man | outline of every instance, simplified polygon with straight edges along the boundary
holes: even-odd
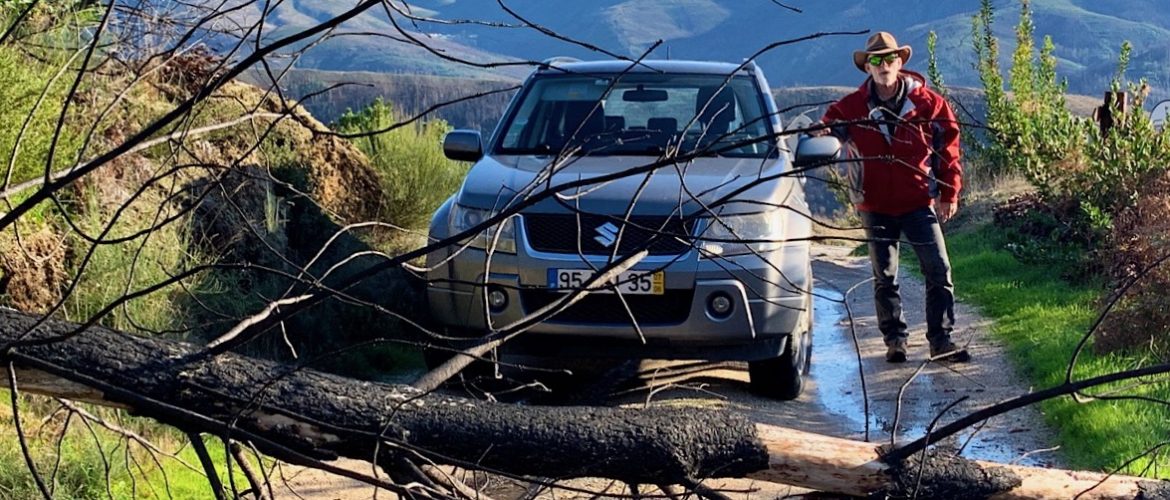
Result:
[[[906,362],[908,332],[903,316],[897,276],[899,241],[902,235],[917,254],[926,282],[927,337],[933,359],[962,362],[970,360],[969,352],[956,346],[951,338],[954,321],[954,300],[950,266],[940,224],[952,218],[957,212],[961,178],[959,129],[950,105],[940,94],[927,88],[922,75],[902,69],[913,53],[909,46],[899,46],[891,33],[878,32],[868,39],[864,50],[853,52],[854,65],[869,76],[859,89],[832,105],[822,119],[837,137],[850,142],[861,160],[859,192],[855,202],[867,232],[869,255],[873,269],[876,312],[887,349],[886,360],[893,363]],[[828,134],[826,129],[812,135]]]

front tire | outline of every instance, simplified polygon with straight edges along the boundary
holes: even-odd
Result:
[[[792,334],[786,343],[784,350],[779,357],[749,362],[749,370],[750,390],[763,396],[781,400],[791,400],[796,398],[802,393],[804,386],[804,376],[808,374],[811,365],[813,314],[812,302],[810,298],[806,311],[805,323],[802,328]]]

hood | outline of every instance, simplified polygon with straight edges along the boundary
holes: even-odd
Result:
[[[623,214],[637,194],[634,213],[641,215],[689,215],[712,205],[725,196],[750,184],[757,183],[720,206],[722,214],[748,213],[764,211],[770,208],[757,202],[783,203],[792,191],[800,187],[797,177],[786,177],[762,182],[757,179],[776,175],[788,169],[786,158],[719,158],[703,157],[688,163],[666,165],[650,173],[623,177],[604,184],[589,185],[545,199],[525,211],[547,213],[570,213],[575,206],[588,213]],[[519,156],[488,156],[478,161],[466,177],[458,199],[459,203],[472,207],[503,209],[523,192],[532,193],[542,191],[550,185],[546,176],[551,157]],[[643,156],[573,157],[553,175],[551,186],[600,176],[648,164],[656,160]],[[537,189],[528,187],[538,179],[543,181]]]

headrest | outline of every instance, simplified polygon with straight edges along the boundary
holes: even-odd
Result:
[[[604,116],[605,124],[605,131],[610,132],[623,130],[625,127],[625,116]]]
[[[586,140],[603,132],[605,123],[604,109],[595,101],[566,101],[566,106],[564,114],[564,126],[563,133],[567,137],[576,132],[576,140]]]
[[[647,129],[670,133],[676,133],[678,126],[677,119],[672,117],[654,117],[647,120]]]
[[[702,87],[698,92],[696,104],[696,111],[701,126],[706,129],[708,134],[723,134],[728,132],[728,127],[735,117],[735,95],[729,87],[725,87],[716,94],[717,87]]]

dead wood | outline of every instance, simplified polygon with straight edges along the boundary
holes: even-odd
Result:
[[[744,477],[845,494],[966,498],[1068,498],[1089,490],[1082,498],[1170,498],[1166,483],[1137,478],[970,461],[936,452],[888,465],[876,445],[750,422],[735,413],[681,408],[533,407],[475,401],[419,391],[409,386],[358,381],[311,370],[228,354],[207,357],[198,346],[93,327],[65,340],[41,342],[74,330],[76,324],[47,320],[30,335],[19,338],[37,319],[12,310],[0,310],[0,345],[20,340],[0,358],[16,367],[19,389],[122,408],[189,432],[206,432],[250,444],[275,457],[294,463],[348,457],[383,465],[420,455],[432,461],[516,475],[551,478],[606,477],[634,484],[688,484],[707,477]]]

